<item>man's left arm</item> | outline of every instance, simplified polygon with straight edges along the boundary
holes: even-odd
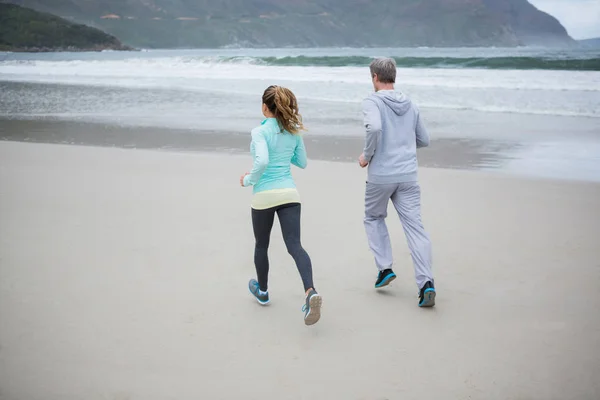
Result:
[[[417,109],[416,122],[416,130],[415,128],[416,136],[416,143],[418,148],[428,147],[430,143],[430,138],[427,130],[423,122],[419,112]]]

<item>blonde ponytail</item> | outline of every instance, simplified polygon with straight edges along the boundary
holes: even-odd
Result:
[[[286,88],[278,86],[271,86],[266,89],[263,95],[263,102],[274,115],[282,129],[292,134],[298,134],[301,130],[305,130],[299,110],[298,103],[296,98],[292,91]]]

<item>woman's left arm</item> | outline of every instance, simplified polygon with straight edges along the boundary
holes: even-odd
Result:
[[[296,142],[297,140],[295,151],[294,149],[294,154],[291,160],[292,164],[302,169],[306,168],[307,164],[307,156],[305,147],[304,142],[302,137],[299,133],[296,137]]]

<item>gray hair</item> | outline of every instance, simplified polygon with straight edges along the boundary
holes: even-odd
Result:
[[[389,58],[377,58],[371,62],[370,67],[371,76],[377,75],[380,82],[385,83],[395,83],[397,71],[396,61],[392,58]]]

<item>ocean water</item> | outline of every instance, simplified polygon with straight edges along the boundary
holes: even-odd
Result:
[[[0,52],[0,118],[15,120],[58,120],[108,124],[126,127],[146,127],[170,129],[182,129],[198,135],[247,132],[261,121],[260,98],[263,90],[272,83],[287,86],[298,96],[306,124],[312,137],[334,137],[358,139],[362,136],[360,101],[372,92],[368,64],[374,56],[394,56],[399,64],[397,88],[411,97],[420,108],[434,140],[454,140],[486,143],[486,152],[491,147],[502,156],[502,163],[471,165],[477,168],[499,168],[505,171],[555,178],[600,180],[600,50],[551,50],[524,48],[520,49],[278,49],[164,50],[131,52],[19,54]]]

